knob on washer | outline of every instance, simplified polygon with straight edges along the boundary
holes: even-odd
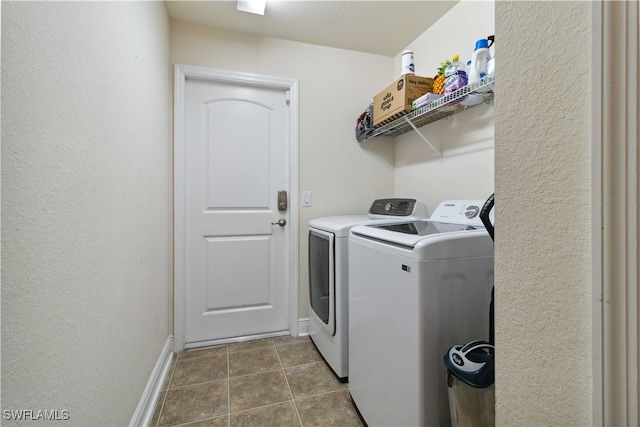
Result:
[[[474,205],[471,205],[467,207],[464,212],[465,216],[470,219],[473,218],[478,215],[480,209],[479,207]]]

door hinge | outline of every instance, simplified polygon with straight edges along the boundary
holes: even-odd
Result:
[[[285,93],[285,99],[287,104],[289,104],[291,100],[291,93],[288,89]]]

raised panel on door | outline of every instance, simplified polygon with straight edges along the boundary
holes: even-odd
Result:
[[[263,130],[268,129],[272,111],[266,106],[243,100],[232,99],[212,102],[206,106],[206,133],[208,142],[207,197],[209,210],[224,209],[269,209],[269,181],[263,178],[270,176],[270,133]]]
[[[270,277],[269,236],[250,236],[248,237],[228,237],[206,238],[207,252],[207,298],[202,300],[204,304],[203,310],[208,314],[214,314],[218,312],[242,309],[271,308],[271,292],[269,278]],[[243,263],[252,268],[237,268],[235,260],[244,259]]]

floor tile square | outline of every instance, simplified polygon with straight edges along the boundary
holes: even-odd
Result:
[[[228,410],[227,380],[218,381],[198,384],[177,388],[167,390],[163,408],[159,419],[158,426],[168,426],[201,420],[227,414]]]
[[[285,345],[296,344],[310,342],[310,338],[307,334],[307,336],[287,336],[275,338],[273,340],[276,347],[279,347]]]
[[[285,345],[277,347],[277,350],[283,367],[286,368],[292,366],[315,362],[323,360],[322,357],[310,340],[307,341],[290,345]]]
[[[299,399],[295,401],[302,423],[304,427],[362,427],[363,425],[354,407],[349,394],[347,390],[333,392]]]
[[[281,370],[232,378],[229,381],[230,405],[230,412],[236,412],[287,401],[292,399],[284,374]]]
[[[279,404],[272,405],[231,414],[230,419],[230,427],[236,427],[276,426],[279,427],[300,427],[301,424],[295,408],[293,402],[287,402]]]
[[[228,378],[228,371],[227,356],[226,353],[222,355],[212,356],[183,360],[177,360],[170,386],[172,388],[193,384],[223,379]]]
[[[229,354],[229,376],[233,377],[269,371],[282,368],[274,346],[270,346],[239,352],[234,352]]]
[[[347,384],[339,381],[327,365],[323,362],[318,362],[290,367],[285,369],[285,373],[294,398],[298,398],[347,388]]]

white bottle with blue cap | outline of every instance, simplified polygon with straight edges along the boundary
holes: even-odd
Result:
[[[472,56],[468,78],[468,83],[470,84],[479,80],[485,75],[485,69],[487,64],[490,59],[489,43],[487,39],[479,39],[476,43],[475,49]]]

